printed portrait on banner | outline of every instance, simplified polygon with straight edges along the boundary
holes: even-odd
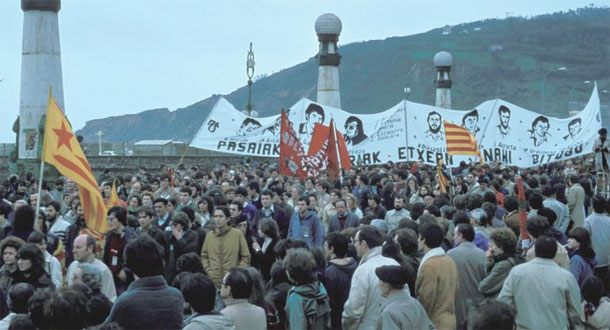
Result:
[[[510,136],[511,130],[510,126],[511,110],[507,107],[503,105],[501,105],[498,110],[499,124],[495,127],[497,127],[500,135],[504,138],[506,138]]]
[[[427,115],[428,130],[425,131],[425,138],[430,139],[435,142],[440,141],[444,141],[444,132],[442,128],[443,126],[442,116],[436,111],[432,111]]]
[[[469,130],[472,135],[476,138],[478,138],[478,134],[481,130],[478,126],[479,118],[479,114],[476,108],[474,110],[467,113],[463,116],[462,121],[462,126]]]
[[[530,133],[530,138],[532,141],[534,146],[538,147],[547,142],[551,135],[549,132],[550,127],[550,123],[548,118],[544,116],[539,116],[534,119],[531,125],[531,129],[527,131]]]
[[[362,120],[355,116],[349,116],[345,122],[344,127],[345,128],[344,135],[347,146],[355,146],[359,144],[369,137],[364,133],[364,129]]]

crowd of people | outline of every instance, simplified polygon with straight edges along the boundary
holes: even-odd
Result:
[[[353,168],[332,181],[324,172],[318,177],[303,180],[282,176],[274,163],[220,164],[212,169],[179,167],[176,171],[147,171],[144,167],[131,175],[118,175],[107,169],[99,178],[101,192],[107,204],[108,233],[100,234],[88,227],[75,183],[62,177],[39,188],[32,176],[11,176],[0,185],[0,254],[0,329],[441,329],[553,329],[580,328],[607,329],[610,325],[610,199],[595,192],[598,176],[589,156],[529,169],[519,169],[496,164],[462,163],[452,171],[446,192],[439,184],[437,168],[414,162]],[[518,201],[518,177],[524,181],[525,202]],[[527,221],[522,224],[520,212],[527,212]],[[112,201],[113,185],[120,200]],[[43,207],[36,213],[37,199]]]

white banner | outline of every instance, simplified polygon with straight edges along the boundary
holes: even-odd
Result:
[[[308,150],[313,128],[317,122],[329,126],[331,118],[335,120],[337,127],[345,136],[352,163],[381,164],[389,162],[418,161],[428,164],[436,164],[437,158],[443,158],[448,166],[457,166],[460,160],[477,160],[464,156],[449,157],[446,153],[446,144],[443,127],[443,120],[469,128],[478,141],[484,161],[489,163],[498,162],[513,166],[530,167],[579,156],[590,153],[601,124],[599,96],[596,85],[587,106],[575,116],[563,119],[544,116],[499,99],[484,102],[473,109],[465,111],[443,109],[433,106],[404,101],[387,110],[373,114],[354,114],[316,103],[304,98],[291,107],[288,112],[288,117],[304,148]],[[280,115],[261,118],[248,117],[236,109],[224,98],[220,98],[191,142],[190,147],[249,156],[279,157],[279,143]]]

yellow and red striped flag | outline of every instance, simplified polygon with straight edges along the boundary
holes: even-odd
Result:
[[[75,182],[78,186],[79,195],[87,227],[95,231],[104,232],[108,231],[108,225],[106,221],[106,208],[99,187],[87,160],[78,141],[73,133],[71,126],[65,117],[62,111],[50,93],[46,117],[42,160],[54,166],[61,174]]]
[[[444,168],[443,160],[440,157],[437,161],[437,174],[440,192],[442,193],[446,193],[448,192],[449,182],[449,178]]]
[[[447,150],[447,155],[471,155],[479,157],[480,161],[483,162],[475,137],[471,134],[469,130],[461,126],[444,121],[444,126],[446,138]]]

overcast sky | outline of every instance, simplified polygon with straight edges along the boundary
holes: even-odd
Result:
[[[592,0],[502,0],[436,1],[378,0],[180,0],[173,1],[162,0],[63,0],[59,18],[64,88],[65,110],[75,129],[81,129],[87,120],[138,112],[155,108],[175,109],[184,107],[215,94],[226,94],[246,84],[245,64],[249,43],[253,41],[256,63],[256,74],[270,74],[302,62],[317,53],[318,45],[313,25],[318,16],[327,12],[335,13],[342,20],[343,28],[339,44],[420,33],[434,28],[490,18],[504,18],[507,14],[527,16],[568,10],[589,5]],[[0,98],[0,142],[15,142],[11,126],[19,111],[19,101],[23,15],[19,0],[0,0]]]

